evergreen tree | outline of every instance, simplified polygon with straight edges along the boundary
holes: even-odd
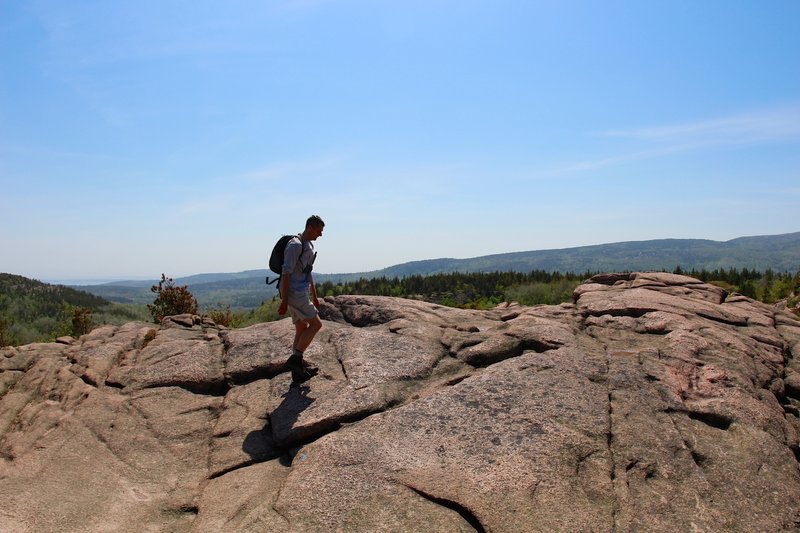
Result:
[[[744,296],[754,299],[756,299],[756,289],[755,285],[752,280],[746,279],[739,286],[738,292]]]
[[[8,328],[8,326],[4,318],[0,315],[0,347],[8,346],[15,344],[13,341],[12,336]]]

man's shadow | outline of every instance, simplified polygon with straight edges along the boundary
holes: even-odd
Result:
[[[250,456],[254,462],[261,462],[280,457],[285,460],[289,451],[288,463],[290,463],[292,454],[288,448],[291,443],[292,430],[301,413],[317,399],[307,396],[311,389],[306,385],[292,383],[287,392],[283,394],[281,403],[268,417],[268,421],[262,429],[250,432],[245,439],[241,449]]]

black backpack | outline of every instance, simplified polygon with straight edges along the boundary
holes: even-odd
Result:
[[[281,279],[282,269],[284,261],[284,255],[285,249],[289,241],[294,238],[298,238],[302,241],[302,237],[299,235],[283,235],[276,243],[272,251],[269,262],[269,266],[270,270],[279,276],[271,281],[268,275],[266,278],[266,284],[270,285],[277,282]]]

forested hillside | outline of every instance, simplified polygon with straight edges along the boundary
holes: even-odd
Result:
[[[507,253],[464,259],[450,259],[444,258],[410,262],[368,272],[336,274],[314,274],[317,284],[356,284],[361,279],[389,279],[453,273],[529,272],[536,271],[568,273],[641,271],[671,271],[678,268],[691,272],[737,269],[741,271],[776,272],[796,272],[800,267],[800,232],[780,235],[743,237],[724,242],[699,239],[668,239],[624,242],[562,249]],[[266,276],[275,277],[269,270],[251,270],[237,273],[201,274],[175,279],[176,283],[188,286],[202,306],[227,306],[239,310],[253,309],[275,295],[274,285],[268,287],[264,282]],[[115,302],[124,303],[145,304],[152,300],[149,288],[158,281],[155,277],[152,281],[124,281],[111,284],[76,287]],[[320,267],[324,266],[324,259],[320,259]]]
[[[761,271],[772,270],[776,272],[795,271],[800,267],[800,232],[768,236],[743,237],[723,242],[701,239],[666,239],[624,242],[558,249],[505,253],[465,259],[435,259],[411,262],[393,266],[374,273],[378,277],[383,276],[387,277],[454,272],[527,271],[537,270],[567,272],[671,271],[677,267],[689,270],[748,269]]]
[[[79,334],[91,329],[93,325],[103,323],[121,323],[125,321],[140,319],[145,316],[134,308],[118,305],[92,294],[61,285],[53,285],[13,274],[0,273],[0,346],[53,340],[57,336]]]
[[[364,278],[344,283],[323,282],[316,285],[318,296],[361,295],[389,296],[422,300],[447,306],[474,309],[490,309],[500,303],[513,301],[530,306],[544,304],[550,305],[571,301],[574,289],[596,273],[586,272],[581,274],[538,271],[526,272],[453,273],[422,276]],[[763,272],[746,269],[685,270],[678,268],[673,273],[687,275],[721,287],[731,293],[739,293],[769,304],[784,300],[789,308],[796,308],[800,291],[800,273],[776,273],[770,270]],[[234,327],[242,327],[253,323],[279,319],[276,311],[278,302],[267,300],[256,310],[236,311],[229,308],[211,310],[211,316],[217,323]]]
[[[51,312],[59,308],[64,303],[79,307],[97,308],[108,304],[108,301],[92,294],[61,285],[53,285],[13,274],[0,273],[0,308],[15,311],[22,317],[28,317],[40,311]]]
[[[347,294],[382,295],[421,299],[450,306],[470,308],[490,308],[503,301],[516,301],[524,305],[553,304],[570,300],[573,288],[595,273],[614,271],[659,270],[683,273],[768,303],[787,298],[792,306],[799,290],[800,280],[795,272],[800,268],[800,232],[782,235],[740,238],[725,242],[674,239],[619,243],[566,249],[504,254],[467,259],[441,259],[414,262],[362,274],[315,274],[319,296]],[[97,325],[106,323],[117,324],[132,320],[152,320],[146,306],[153,302],[154,295],[150,288],[156,282],[140,281],[97,286],[71,287],[51,285],[11,274],[0,274],[0,345],[52,340],[61,335],[79,335]],[[199,309],[221,323],[235,327],[278,318],[274,285],[265,285],[265,277],[275,275],[263,269],[230,274],[203,274],[175,280],[178,285],[186,285],[199,304]]]
[[[362,278],[345,282],[335,283],[329,279],[316,285],[320,297],[346,294],[391,296],[418,299],[454,307],[488,309],[504,301],[515,301],[525,305],[554,304],[570,301],[574,288],[597,272],[565,273],[536,270],[528,272],[485,272]],[[152,318],[144,305],[127,305],[112,303],[91,294],[62,286],[46,284],[19,276],[0,274],[0,345],[17,344],[52,340],[60,335],[79,335],[88,331],[94,326],[106,323],[119,324],[132,320],[148,321]],[[678,267],[674,272],[688,275],[770,304],[785,299],[789,307],[796,307],[800,288],[800,273],[758,271],[747,269],[684,270]],[[232,309],[230,305],[203,305],[201,311],[222,325],[237,327],[278,319],[276,301],[264,296],[260,286],[252,288],[252,299],[260,301],[249,309]],[[213,283],[220,288],[235,280]],[[153,301],[153,292],[149,292],[149,302]]]
[[[395,296],[421,299],[450,306],[469,308],[490,308],[504,301],[516,301],[525,305],[554,304],[569,301],[575,287],[598,272],[586,272],[581,274],[538,271],[528,272],[453,273],[422,276],[363,278],[353,282],[336,284],[328,282],[317,285],[318,295],[333,296],[344,294]],[[773,303],[787,298],[790,306],[796,305],[797,296],[800,291],[800,273],[776,273],[771,270],[764,272],[746,269],[685,270],[677,268],[674,273],[687,275],[722,287],[730,292],[736,292],[766,303]]]

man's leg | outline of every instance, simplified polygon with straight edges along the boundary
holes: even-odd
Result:
[[[308,328],[308,323],[304,320],[300,320],[294,323],[296,330],[296,332],[293,344],[293,351],[298,349],[298,343],[301,337],[303,332]]]
[[[300,382],[307,380],[318,373],[318,369],[303,359],[304,353],[313,340],[318,331],[323,327],[317,311],[310,300],[308,294],[300,295],[290,292],[288,306],[293,318],[295,327],[295,336],[293,344],[293,353],[285,363],[285,367],[292,371],[293,381]]]
[[[292,373],[293,381],[298,382],[304,381],[312,377],[318,373],[319,369],[303,359],[303,355],[305,351],[310,344],[317,332],[321,329],[322,325],[321,321],[317,315],[310,319],[298,320],[295,324],[296,332],[293,347],[293,354],[287,361],[285,365]]]
[[[304,353],[305,351],[313,340],[315,336],[322,328],[322,323],[319,317],[316,316],[308,320],[300,321],[296,324],[296,335],[294,349]],[[300,331],[300,323],[304,323],[303,331]]]

